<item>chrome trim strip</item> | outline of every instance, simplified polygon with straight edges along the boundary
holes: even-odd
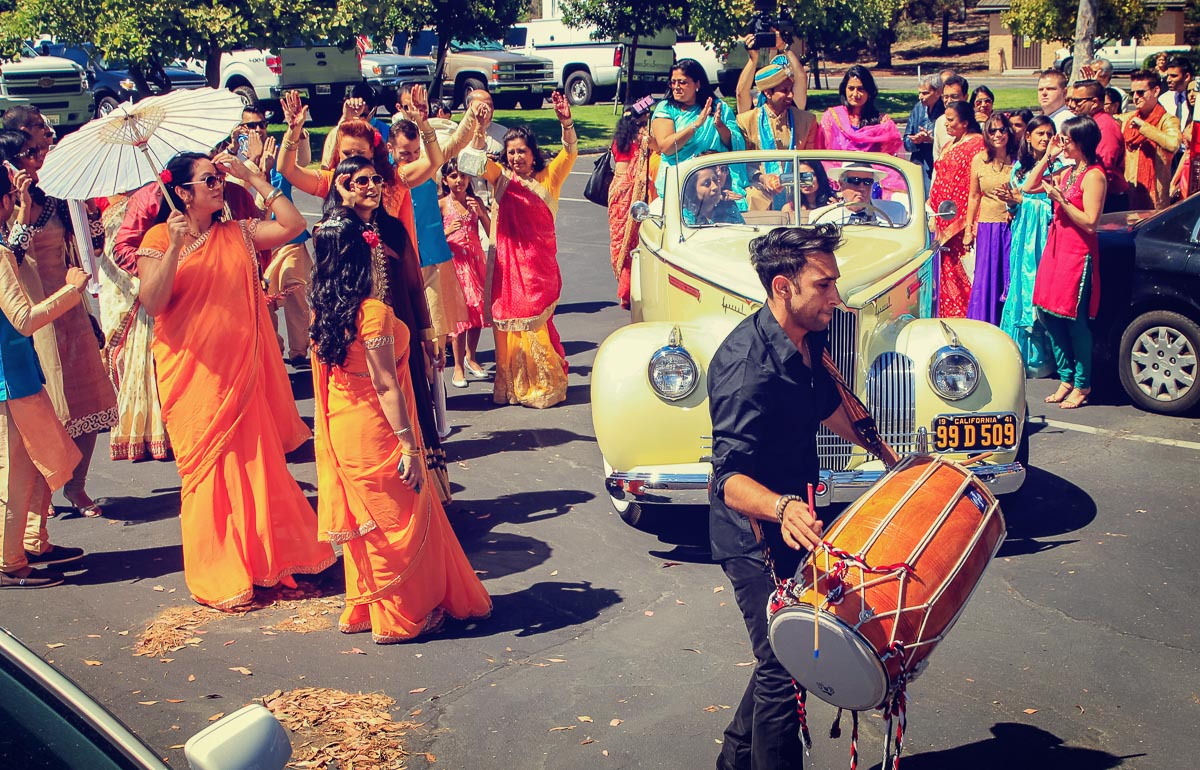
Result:
[[[866,470],[839,472],[821,471],[820,478],[825,485],[824,492],[816,497],[816,506],[821,507],[834,503],[847,503],[855,501],[882,477],[887,472],[883,470]],[[1007,494],[1018,490],[1024,482],[1027,471],[1021,463],[1014,462],[1005,464],[978,464],[969,467],[979,480],[995,495]]]

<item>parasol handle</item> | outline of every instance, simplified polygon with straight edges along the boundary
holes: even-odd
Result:
[[[155,181],[162,192],[165,200],[173,212],[178,212],[166,187],[161,178],[161,173],[149,152],[146,144],[141,144],[139,148],[154,172]]]

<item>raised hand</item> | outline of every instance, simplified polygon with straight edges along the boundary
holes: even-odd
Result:
[[[706,102],[695,125],[698,128],[713,115],[713,101],[711,96]]]
[[[281,110],[283,113],[285,121],[290,128],[302,127],[306,121],[308,116],[308,106],[303,103],[298,91],[292,90],[286,92],[281,100]]]
[[[351,174],[343,174],[335,179],[335,185],[342,198],[343,204],[348,207],[353,208],[358,201],[358,195],[350,187]]]
[[[344,100],[342,107],[342,121],[361,117],[366,111],[366,106],[364,100],[360,98],[352,97]]]
[[[213,163],[220,168],[224,168],[230,175],[242,181],[247,181],[255,174],[245,164],[242,160],[227,152],[223,152],[213,158]]]
[[[263,145],[261,157],[259,165],[264,172],[274,168],[277,156],[277,144],[275,138],[268,136]]]
[[[427,91],[426,87],[420,84],[412,85],[410,92],[410,101],[409,106],[404,111],[409,120],[415,123],[419,123],[423,120],[427,120],[429,115]]]
[[[557,117],[560,123],[568,123],[572,118],[569,100],[559,91],[554,91],[551,96],[551,102]]]

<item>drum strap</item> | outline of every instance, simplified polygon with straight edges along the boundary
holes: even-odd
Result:
[[[851,421],[853,430],[866,448],[883,462],[886,468],[891,469],[899,462],[900,457],[880,436],[876,422],[863,403],[848,385],[838,369],[828,349],[823,351],[822,363],[837,385],[842,402]]]

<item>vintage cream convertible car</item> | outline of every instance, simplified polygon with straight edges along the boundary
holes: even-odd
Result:
[[[901,454],[927,450],[961,460],[984,454],[973,469],[998,494],[1016,491],[1025,479],[1025,376],[1017,347],[999,328],[979,321],[937,318],[938,251],[919,167],[887,155],[824,151],[752,151],[701,156],[668,171],[665,195],[651,205],[637,204],[633,215],[643,222],[632,265],[632,323],[614,332],[597,351],[591,386],[593,420],[612,503],[627,522],[637,523],[644,504],[705,504],[710,477],[711,424],[707,400],[707,365],[729,330],[765,302],[765,292],[749,262],[748,241],[774,227],[829,221],[843,224],[844,244],[837,253],[842,303],[830,326],[830,350],[842,374],[876,419],[881,435]],[[853,501],[883,474],[881,462],[823,428],[817,442],[822,469],[816,497],[819,505]],[[849,202],[795,207],[813,193],[839,194]],[[947,201],[940,214],[953,217]],[[837,190],[859,184],[857,201],[853,190]]]

